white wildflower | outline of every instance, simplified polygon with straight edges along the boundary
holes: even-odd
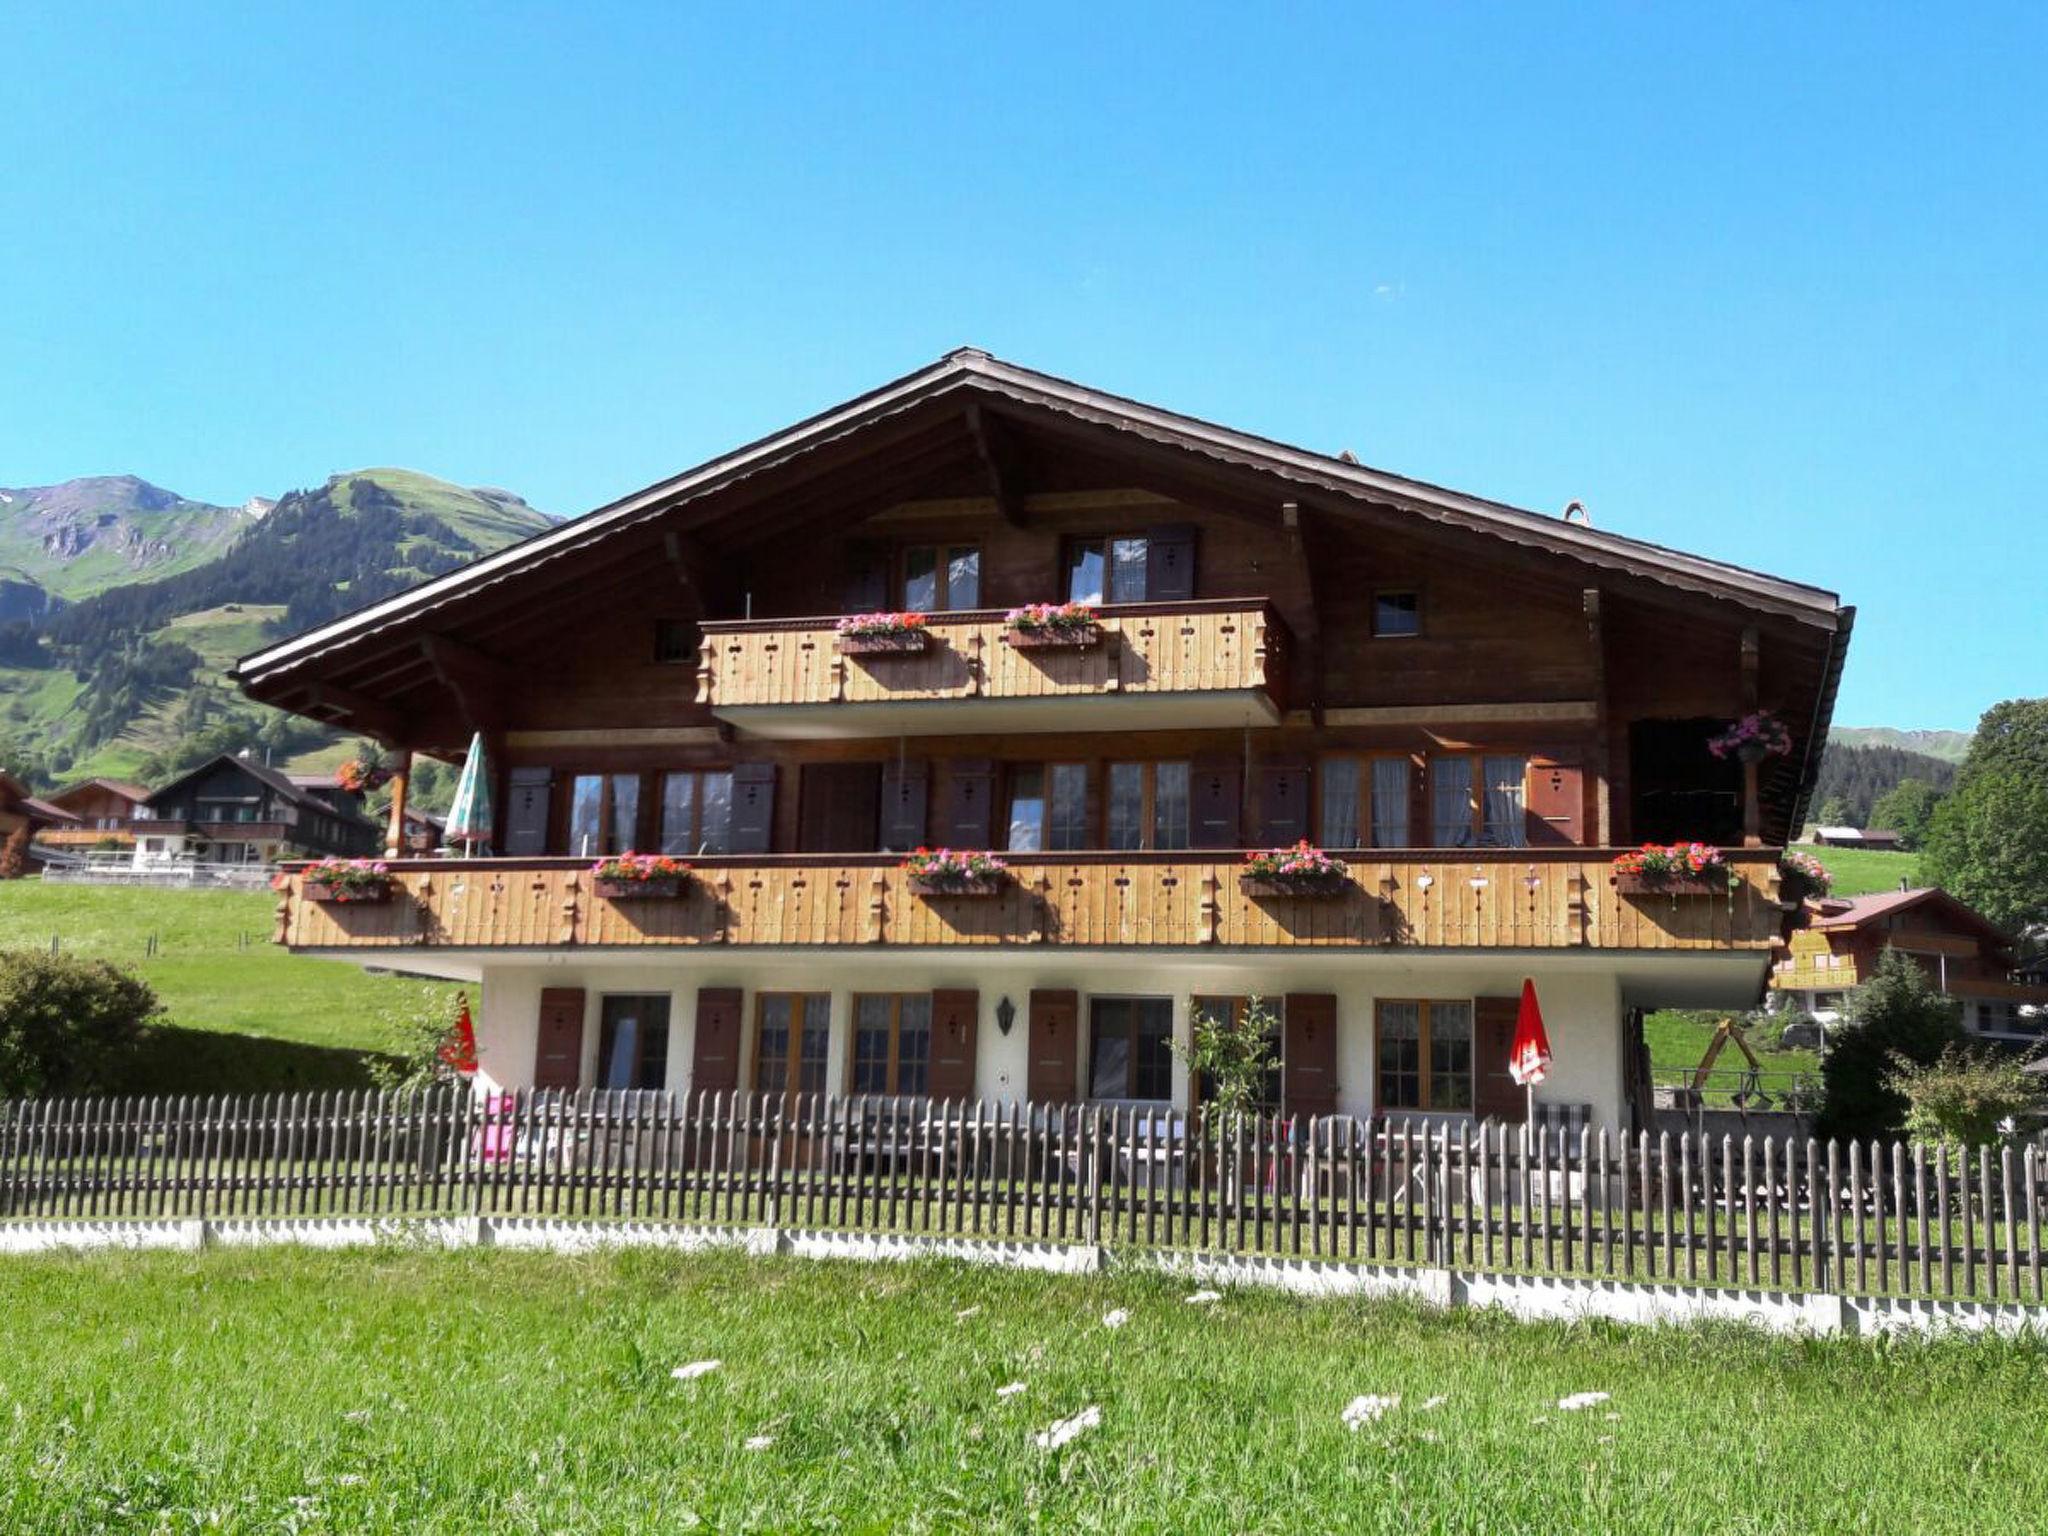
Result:
[[[1027,1390],[1027,1384],[1021,1381],[1013,1381],[997,1388],[995,1395],[1000,1399],[1006,1399],[1021,1393]]]
[[[1110,1311],[1103,1316],[1101,1321],[1103,1326],[1110,1329],[1116,1329],[1125,1325],[1129,1321],[1130,1315],[1128,1309],[1118,1308]]]
[[[1341,1420],[1348,1429],[1355,1431],[1377,1420],[1390,1410],[1398,1407],[1401,1400],[1398,1394],[1387,1396],[1364,1394],[1353,1399],[1342,1411]]]
[[[1442,1443],[1442,1437],[1439,1433],[1432,1431],[1424,1431],[1417,1437],[1421,1442],[1431,1444],[1438,1444]]]
[[[758,1451],[767,1449],[774,1444],[774,1437],[769,1435],[756,1435],[744,1441],[744,1448],[750,1451]]]
[[[1425,1400],[1420,1406],[1423,1411],[1433,1410],[1442,1406],[1448,1400],[1446,1395],[1434,1395]]]
[[[1054,1422],[1049,1428],[1035,1436],[1035,1443],[1039,1448],[1048,1450],[1061,1448],[1085,1432],[1100,1426],[1101,1412],[1098,1405],[1090,1405],[1072,1417]]]
[[[956,1321],[965,1321],[979,1314],[982,1309],[978,1304],[956,1311]]]
[[[343,1415],[344,1420],[349,1423],[360,1424],[369,1422],[372,1416],[369,1409],[351,1411]]]
[[[1610,1412],[1604,1415],[1604,1419],[1609,1422],[1618,1422],[1622,1416],[1616,1412]]]
[[[1558,1401],[1557,1406],[1561,1411],[1578,1411],[1608,1401],[1611,1395],[1604,1392],[1583,1392],[1566,1396]]]
[[[714,1359],[697,1361],[672,1369],[672,1378],[682,1381],[694,1380],[721,1369],[722,1362]]]
[[[333,1480],[337,1486],[354,1486],[362,1484],[364,1480],[361,1474],[347,1473],[337,1475]]]
[[[1222,1298],[1221,1293],[1213,1290],[1200,1290],[1186,1297],[1185,1302],[1191,1305],[1209,1305],[1219,1302]]]

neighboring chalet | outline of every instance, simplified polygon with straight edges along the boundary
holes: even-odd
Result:
[[[51,848],[82,852],[96,849],[133,850],[135,824],[151,794],[142,786],[119,780],[94,778],[70,786],[48,797],[51,804],[76,816],[76,824],[53,827],[39,834],[38,841]]]
[[[1913,956],[1940,990],[1961,1002],[1963,1026],[1973,1034],[2008,1043],[2035,1042],[2048,1026],[2048,985],[2022,977],[2015,970],[2014,940],[1968,906],[1937,887],[1820,900],[1810,926],[1790,936],[1790,956],[1773,967],[1771,988],[1794,997],[1802,1009],[1828,1022],[1839,1017],[1845,993],[1874,973],[1881,951],[1892,947]]]
[[[1844,826],[1822,826],[1814,829],[1812,841],[1820,846],[1871,851],[1892,852],[1903,851],[1902,834],[1894,830],[1866,829]]]
[[[1451,491],[1175,414],[966,351],[530,540],[244,659],[236,674],[250,697],[450,762],[481,732],[494,782],[497,858],[396,860],[387,903],[330,904],[293,882],[280,901],[279,937],[297,951],[484,982],[482,1077],[499,1085],[978,1095],[995,1100],[1189,1102],[1188,1071],[1171,1049],[1197,1008],[1235,1009],[1256,993],[1280,1014],[1286,1111],[1522,1115],[1504,1064],[1523,978],[1536,980],[1556,1053],[1545,1112],[1620,1127],[1645,1074],[1639,1019],[1660,1004],[1740,1009],[1756,1003],[1783,930],[1777,851],[1805,816],[1853,615],[1831,593]],[[1612,876],[1616,845],[1686,838],[1724,845],[1737,883],[1713,898],[1625,895]],[[1342,856],[1350,876],[1328,895],[1275,894],[1240,881],[1245,850],[1308,840]],[[998,851],[1009,869],[990,895],[919,894],[901,856],[925,844]],[[673,900],[598,895],[593,857],[658,848],[689,858],[694,872]],[[1747,769],[1706,746],[1734,718],[1761,708],[1790,726],[1792,753]],[[1079,645],[1046,650],[1011,632],[1010,607],[1068,599],[1096,609]],[[874,609],[922,613],[917,649],[877,654],[837,636],[838,617]]]
[[[4,771],[0,771],[0,879],[18,878],[32,872],[40,862],[32,846],[34,841],[52,832],[73,826],[77,819],[73,813],[30,794],[26,785]]]
[[[144,815],[137,817],[135,863],[143,868],[192,862],[229,865],[262,864],[297,856],[368,856],[381,847],[381,831],[361,813],[360,797],[340,788],[332,777],[291,776],[242,756],[222,754],[152,792]]]

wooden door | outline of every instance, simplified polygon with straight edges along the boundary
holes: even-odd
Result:
[[[505,851],[508,856],[536,856],[546,853],[549,825],[552,770],[544,767],[517,767],[507,774],[506,837]]]
[[[1285,1112],[1298,1116],[1334,1115],[1337,1105],[1337,1001],[1335,995],[1295,993],[1286,995],[1283,1029],[1283,1091]]]
[[[856,614],[878,611],[889,607],[889,550],[886,545],[865,541],[853,541],[846,546],[844,567],[846,574],[841,596],[842,612]]]
[[[772,763],[746,762],[734,766],[729,834],[731,851],[735,854],[768,853],[773,845],[775,767]]]
[[[988,759],[955,759],[948,766],[946,791],[938,835],[939,843],[956,849],[981,850],[993,847],[994,764]]]
[[[1191,847],[1205,849],[1232,849],[1240,846],[1239,819],[1242,784],[1241,768],[1236,760],[1219,757],[1197,761],[1191,767],[1189,823]]]
[[[1259,821],[1258,841],[1265,847],[1289,846],[1309,837],[1309,770],[1300,764],[1268,763],[1260,766],[1258,803]]]
[[[1477,997],[1474,1001],[1474,1086],[1475,1114],[1482,1119],[1490,1118],[1517,1125],[1526,1119],[1527,1092],[1514,1081],[1508,1069],[1521,1001],[1518,996]]]
[[[1147,555],[1147,600],[1155,602],[1190,601],[1195,597],[1195,528],[1188,524],[1158,526],[1149,531]]]
[[[881,850],[891,852],[909,852],[925,844],[927,835],[928,765],[920,760],[889,764],[883,771],[881,783]]]
[[[1078,1046],[1078,994],[1072,990],[1034,990],[1030,993],[1027,1044],[1027,1098],[1034,1103],[1064,1104],[1077,1102]]]
[[[872,763],[804,764],[799,778],[799,851],[810,853],[870,853],[878,848],[881,765]]]
[[[540,1000],[533,1087],[545,1089],[576,1089],[581,1082],[586,994],[582,988],[551,988],[543,990]]]
[[[739,1087],[743,996],[740,988],[705,987],[698,990],[693,1046],[691,1092],[731,1092]]]
[[[971,989],[935,989],[931,996],[931,1028],[928,1088],[932,1097],[969,1099],[975,1095],[978,1012],[978,991]]]
[[[1527,839],[1530,846],[1584,845],[1584,773],[1579,763],[1532,759],[1527,769],[1527,794],[1526,807]]]

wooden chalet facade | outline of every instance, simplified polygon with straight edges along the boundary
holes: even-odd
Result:
[[[222,754],[154,791],[133,826],[136,865],[148,867],[191,861],[229,865],[263,864],[304,856],[364,857],[377,853],[382,845],[378,828],[364,817],[358,796],[340,789],[331,778],[294,776],[238,755]]]
[[[1775,851],[1803,818],[1854,613],[1828,593],[1459,494],[1163,411],[965,351],[768,438],[238,664],[246,693],[410,752],[455,759],[480,732],[495,776],[495,858],[396,860],[390,901],[336,906],[285,893],[279,937],[300,951],[483,981],[482,1070],[497,1084],[936,1093],[1188,1102],[1187,1072],[1167,1043],[1187,1033],[1191,1011],[1261,994],[1284,1013],[1282,1099],[1293,1111],[1519,1112],[1502,1070],[1515,993],[1536,977],[1558,1052],[1543,1098],[1624,1124],[1630,1017],[1645,1004],[1753,1004],[1783,930]],[[1713,899],[1629,896],[1611,877],[1615,845],[1686,838],[1722,844],[1738,881]],[[1244,851],[1307,840],[1345,859],[1349,879],[1322,896],[1260,890],[1240,878]],[[1010,869],[987,896],[922,895],[899,865],[924,845],[997,851]],[[694,866],[671,900],[616,900],[596,892],[594,857],[669,850]],[[1706,751],[1710,734],[1759,707],[1790,724],[1794,752],[1748,770]],[[1096,610],[1082,643],[1048,647],[1012,629],[1011,608],[1071,599]],[[916,636],[880,650],[839,635],[841,616],[918,611]]]
[[[149,799],[149,791],[141,786],[118,780],[95,778],[71,785],[49,797],[49,803],[76,816],[77,822],[51,827],[39,834],[38,841],[53,848],[122,850],[134,847],[134,823]]]

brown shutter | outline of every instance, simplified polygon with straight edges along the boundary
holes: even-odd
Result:
[[[799,851],[836,853],[876,851],[881,765],[870,763],[804,764],[799,776]]]
[[[1580,764],[1534,759],[1528,765],[1526,805],[1527,841],[1531,847],[1584,844],[1584,775]]]
[[[842,610],[847,613],[862,613],[883,610],[889,602],[889,563],[887,546],[857,540],[848,544],[845,550],[846,579],[842,592]]]
[[[1283,1082],[1286,1113],[1293,1115],[1327,1115],[1335,1113],[1337,1105],[1337,1000],[1333,994],[1286,994],[1283,1037]]]
[[[1519,996],[1479,997],[1474,1000],[1474,1034],[1475,1114],[1482,1119],[1490,1118],[1509,1123],[1522,1123],[1526,1118],[1526,1091],[1515,1083],[1508,1069],[1519,1012]]]
[[[932,1097],[969,1099],[975,1095],[978,991],[971,989],[933,990],[928,1088]]]
[[[1307,768],[1297,765],[1268,763],[1259,767],[1259,839],[1266,846],[1290,845],[1309,836],[1309,777]]]
[[[735,854],[764,853],[771,851],[773,842],[775,767],[772,763],[749,762],[737,764],[732,771],[733,780],[729,838],[731,851]]]
[[[887,764],[882,774],[880,825],[882,851],[907,852],[925,844],[928,800],[928,764],[921,760]]]
[[[738,1088],[743,994],[739,988],[705,987],[698,990],[694,1033],[691,1090],[695,1092],[727,1092]]]
[[[938,834],[938,841],[946,846],[972,850],[994,847],[992,836],[994,787],[994,765],[989,759],[956,759],[949,763],[945,797]]]
[[[547,848],[552,770],[544,767],[517,767],[510,770],[507,777],[506,840],[505,851],[508,856],[529,856],[545,854]]]
[[[1191,847],[1203,849],[1228,849],[1240,846],[1239,821],[1241,793],[1241,768],[1235,759],[1213,758],[1194,762],[1191,768],[1189,827]]]
[[[1035,1104],[1064,1104],[1076,1102],[1078,1062],[1078,994],[1072,990],[1034,990],[1030,993],[1027,1046],[1027,1099]]]
[[[1189,601],[1195,597],[1195,528],[1188,523],[1156,527],[1149,531],[1147,557],[1147,600],[1156,602]]]
[[[547,988],[541,992],[533,1086],[541,1089],[575,1089],[580,1083],[586,992],[579,988]]]

